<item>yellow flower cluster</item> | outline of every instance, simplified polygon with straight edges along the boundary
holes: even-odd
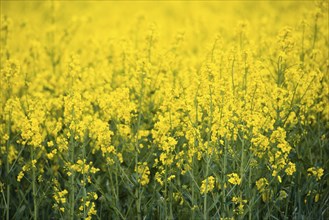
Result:
[[[266,178],[260,178],[260,179],[256,181],[256,186],[258,190],[260,193],[264,192],[264,191],[268,185],[268,182]]]
[[[178,193],[174,193],[173,196],[175,201],[177,201],[179,205],[183,205],[184,203],[184,199],[181,193],[179,191]]]
[[[139,162],[138,166],[135,169],[135,171],[138,175],[138,182],[143,186],[147,185],[149,182],[149,178],[150,172],[149,168],[147,164],[147,162],[142,162],[144,163]]]
[[[285,170],[286,174],[290,176],[294,174],[296,171],[296,165],[294,163],[290,162],[289,161],[288,166]]]
[[[207,194],[208,192],[212,192],[214,190],[215,184],[215,178],[213,176],[209,176],[209,177],[202,181],[202,183],[200,189],[200,193],[203,194]]]
[[[90,173],[94,174],[99,171],[100,171],[100,169],[93,167],[93,162],[86,163],[86,162],[85,158],[82,162],[82,160],[78,160],[76,163],[76,164],[71,165],[71,170],[78,172],[82,174],[86,174],[90,172]]]
[[[91,179],[91,175],[92,175],[100,171],[100,169],[93,166],[93,162],[89,162],[89,164],[87,163],[85,159],[83,160],[78,160],[76,163],[69,166],[69,170],[66,174],[70,177],[74,173],[79,173],[85,176],[84,177],[84,178],[80,180],[81,184],[85,186],[88,183],[92,183]]]
[[[55,201],[55,205],[54,203],[53,208],[58,210],[63,213],[65,212],[65,207],[66,207],[68,191],[66,189],[62,190],[59,189],[59,184],[57,180],[54,180],[54,187],[53,198]]]
[[[19,173],[17,177],[17,181],[20,182],[21,182],[22,178],[24,177],[25,173],[31,170],[31,168],[34,169],[37,167],[35,166],[37,162],[36,160],[32,160],[31,163],[25,164],[22,168],[22,169]]]
[[[236,209],[235,210],[236,213],[240,215],[242,215],[244,212],[244,207],[247,202],[247,200],[243,199],[240,197],[234,197],[236,196],[232,197],[232,202],[236,205],[238,205]]]
[[[95,202],[98,198],[98,196],[97,194],[93,192],[94,193],[88,193],[88,194],[86,198],[82,198],[81,201],[82,205],[80,205],[79,209],[82,213],[83,211],[87,212],[86,216],[83,217],[86,219],[91,220],[93,215],[94,216],[97,215],[97,212],[95,208],[96,207]]]
[[[308,175],[309,176],[314,176],[318,182],[324,174],[324,170],[325,169],[321,168],[312,167],[307,169]]]
[[[262,199],[264,202],[268,202],[271,198],[272,194],[272,192],[269,188],[268,186],[269,186],[268,180],[265,178],[260,178],[260,179],[256,181],[256,185],[257,189],[261,195]]]
[[[227,177],[229,178],[228,181],[230,183],[234,185],[240,185],[241,183],[241,179],[237,173],[230,173],[232,174],[228,174]]]

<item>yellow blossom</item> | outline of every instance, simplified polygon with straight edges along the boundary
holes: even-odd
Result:
[[[230,173],[232,174],[228,174],[227,176],[229,179],[228,178],[229,183],[233,184],[234,185],[240,185],[241,183],[241,179],[238,174],[234,173]]]
[[[201,194],[207,194],[208,192],[212,192],[215,186],[215,178],[213,176],[209,176],[209,177],[202,181],[202,183],[200,189]]]
[[[135,169],[135,173],[136,171],[139,177],[138,180],[141,185],[144,186],[148,184],[149,183],[149,179],[150,171],[148,165],[147,167],[147,162],[142,162],[144,163],[139,162],[138,166]]]
[[[322,168],[318,168],[312,167],[307,169],[308,175],[309,176],[313,175],[315,178],[316,176],[316,180],[319,181],[323,175],[324,173],[324,169]]]
[[[289,166],[285,169],[285,173],[286,171],[287,175],[291,175],[289,176],[294,175],[292,174],[296,172],[296,167],[294,163],[289,162],[288,165]]]

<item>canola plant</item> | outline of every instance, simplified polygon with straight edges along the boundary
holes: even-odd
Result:
[[[329,147],[329,47],[328,1],[258,1],[171,2],[63,1],[1,1],[1,18],[0,181],[0,219],[240,219],[329,219]]]

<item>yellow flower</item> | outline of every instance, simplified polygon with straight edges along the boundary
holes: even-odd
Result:
[[[156,172],[155,177],[156,180],[162,187],[164,183],[161,177],[161,174],[158,172]]]
[[[296,172],[296,165],[294,163],[290,162],[289,161],[288,166],[285,170],[285,173],[286,171],[287,175],[291,175],[289,176],[294,175],[292,174]]]
[[[37,160],[32,160],[32,167],[35,168],[35,164],[37,163]]]
[[[268,183],[267,179],[265,178],[260,178],[260,179],[256,181],[256,186],[258,191],[262,193],[266,188],[269,184]]]
[[[53,159],[53,158],[57,153],[57,149],[54,149],[54,150],[47,154],[48,159],[51,159],[49,160]]]
[[[278,171],[277,170],[273,170],[272,175],[273,177],[277,177],[278,180],[281,184],[282,180],[282,179],[280,175],[278,175]]]
[[[47,141],[47,145],[50,147],[54,146],[54,145],[53,141],[49,141],[48,143]]]
[[[236,204],[237,202],[238,204],[239,198],[234,196],[234,198],[233,196],[231,201]]]
[[[209,192],[212,192],[215,186],[215,178],[213,176],[209,176],[209,177],[202,181],[202,183],[200,189],[201,194],[205,194]]]
[[[168,182],[169,182],[177,176],[174,175],[172,175],[167,178]]]
[[[260,179],[256,181],[256,185],[257,189],[261,194],[262,200],[265,202],[269,201],[269,199],[270,199],[272,195],[272,191],[269,189],[268,188],[268,184],[269,186],[268,180],[265,178],[260,178]]]
[[[122,153],[117,153],[118,161],[119,159],[120,163],[123,163],[123,158]]]
[[[175,193],[173,193],[173,197],[176,202],[179,202],[179,205],[183,205],[184,204],[184,200],[183,195],[179,192]]]
[[[227,175],[229,179],[228,178],[228,182],[234,185],[240,185],[241,183],[241,179],[238,174],[234,173],[229,174]]]
[[[9,135],[8,134],[4,134],[3,139],[5,141],[9,140]]]
[[[135,172],[137,172],[139,179],[138,177],[138,182],[143,186],[148,184],[149,183],[149,179],[150,171],[148,165],[147,167],[147,162],[142,163],[140,162],[139,162],[137,167],[135,168]]]
[[[316,180],[319,181],[323,175],[324,173],[324,169],[322,168],[318,168],[312,167],[307,169],[308,175],[309,176],[313,175],[315,178],[316,176]]]
[[[95,203],[93,202],[91,202],[91,206],[88,212],[88,216],[90,217],[90,220],[92,215],[96,215],[97,213],[96,209],[95,208]],[[88,205],[89,207],[89,204]]]
[[[241,198],[243,197],[238,197],[234,196],[233,198],[232,196],[232,202],[237,205],[239,206],[234,210],[234,211],[239,214],[243,214],[244,210],[244,206],[247,202],[248,201]]]
[[[284,153],[289,153],[291,150],[291,146],[286,142],[282,143],[280,143],[276,146]]]
[[[17,180],[19,183],[24,176],[24,172],[22,171],[20,171],[19,175],[17,176]]]

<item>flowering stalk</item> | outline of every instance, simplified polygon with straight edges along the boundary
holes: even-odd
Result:
[[[8,140],[6,142],[6,150],[7,154],[6,163],[6,173],[9,178],[10,174],[9,176],[10,171],[9,166],[9,156],[8,151],[9,153],[10,136],[10,129],[11,115],[9,115],[9,119],[8,121],[7,128]],[[10,180],[8,177],[7,181],[6,188],[7,188],[6,205],[6,220],[9,220],[10,218]]]
[[[33,216],[34,220],[37,220],[38,218],[38,208],[37,197],[36,180],[36,171],[34,155],[35,154],[33,145],[31,151],[32,170],[32,185],[33,197],[33,201],[34,207]]]
[[[137,167],[139,162],[138,153],[139,155],[139,140],[138,142],[139,135],[139,131],[141,122],[142,112],[143,91],[144,87],[144,77],[145,73],[143,72],[141,74],[141,89],[139,98],[138,103],[138,113],[137,126],[135,144],[135,167]],[[138,185],[135,192],[136,202],[136,207],[138,220],[141,220],[141,197],[140,199],[141,186],[139,183]],[[144,71],[143,69],[141,70]]]
[[[211,139],[211,133],[213,117],[213,108],[212,93],[212,89],[210,85],[209,91],[210,89],[210,94],[209,92],[210,98],[210,112],[208,124],[207,144],[206,149],[206,168],[205,177],[207,178],[206,181],[206,192],[208,191],[208,178],[209,168],[210,164],[211,156],[209,157],[209,146]],[[207,193],[205,193],[204,197],[203,206],[203,217],[204,219],[208,219],[207,200]],[[212,155],[213,151],[212,149],[211,155]]]
[[[85,139],[84,143],[82,147],[83,161],[84,161],[83,164],[82,168],[83,172],[83,218],[86,218],[87,214],[86,205],[87,198],[86,185],[86,180],[87,182],[85,169],[86,157],[86,149],[85,149],[87,144],[87,140],[86,140],[88,135],[87,134],[86,132],[84,140]]]
[[[75,171],[71,170],[70,172],[69,187],[70,192],[69,197],[70,198],[69,205],[69,219],[73,220],[74,218],[74,212],[75,194]],[[70,135],[69,153],[69,159],[71,164],[74,164],[74,149],[75,145],[74,138],[74,133]]]

